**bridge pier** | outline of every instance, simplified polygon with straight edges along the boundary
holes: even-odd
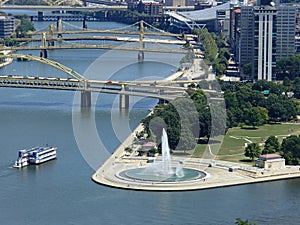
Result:
[[[45,49],[41,49],[40,52],[40,57],[43,58],[47,58],[47,50]]]
[[[89,91],[81,91],[81,108],[90,108],[91,106],[91,92]]]
[[[44,13],[45,12],[39,11],[38,12],[38,21],[43,21]]]
[[[145,44],[143,40],[144,38],[144,23],[141,19],[140,24],[140,28],[139,26],[140,30],[139,41],[139,45],[140,49],[141,49],[145,48]],[[138,53],[138,62],[143,62],[144,60],[144,51],[140,50]]]
[[[128,110],[129,108],[129,95],[121,94],[120,93],[119,103],[119,107],[120,109],[124,109]]]
[[[58,31],[57,37],[59,37],[57,38],[62,37],[62,32],[61,34],[62,30],[62,20],[59,16],[57,19],[58,19],[57,22],[57,33]]]
[[[144,51],[139,51],[138,54],[138,62],[143,62],[144,60]]]
[[[84,16],[83,23],[83,29],[87,29],[88,28],[87,23],[86,16]]]
[[[129,108],[129,95],[123,94],[122,95],[122,91],[124,94],[124,92],[126,89],[127,88],[123,85],[122,84],[122,88],[119,99],[119,107],[120,109],[124,109],[128,110]]]

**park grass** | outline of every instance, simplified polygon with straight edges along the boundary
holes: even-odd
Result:
[[[222,137],[218,137],[214,138],[211,145],[211,152],[216,155],[215,159],[230,161],[234,162],[238,162],[248,160],[244,155],[245,144],[253,142],[259,143],[262,147],[265,141],[268,137],[273,135],[277,137],[281,143],[284,137],[291,135],[300,135],[300,124],[277,124],[271,125],[267,124],[256,129],[243,129],[238,127],[229,129],[222,141]],[[209,153],[207,146],[207,144],[198,144],[192,157],[205,157],[205,154]]]

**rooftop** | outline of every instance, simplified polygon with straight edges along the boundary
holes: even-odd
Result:
[[[217,18],[216,12],[219,10],[223,10],[230,9],[230,2],[228,2],[214,7],[208,8],[201,10],[190,11],[180,12],[176,13],[189,20],[196,21],[202,21],[213,20]]]
[[[258,158],[266,160],[271,159],[275,159],[282,158],[282,156],[274,153],[272,153],[270,154],[259,155],[261,156]]]

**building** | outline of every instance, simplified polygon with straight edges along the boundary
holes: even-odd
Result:
[[[277,30],[276,21],[277,11],[276,7],[269,5],[263,5],[259,6],[255,6],[254,9],[254,54],[253,63],[254,67],[253,69],[256,76],[256,80],[266,80],[270,81],[277,77],[275,77],[276,57],[275,58],[276,50],[276,43],[277,33],[276,35]]]
[[[201,10],[188,11],[182,12],[165,12],[170,16],[170,20],[173,30],[177,32],[186,33],[191,33],[194,28],[207,28],[209,32],[219,32],[224,27],[225,18],[229,20],[229,12],[228,14],[225,12],[230,10],[230,4],[228,1],[227,3],[216,5],[212,7]]]
[[[165,6],[184,6],[186,5],[186,1],[184,0],[165,0],[164,3]]]
[[[10,37],[11,35],[14,31],[14,19],[13,17],[1,15],[0,18],[0,38],[2,38],[2,39]]]
[[[269,169],[281,169],[285,168],[285,159],[280,156],[281,155],[275,154],[266,154],[264,155],[260,155],[260,156],[256,161],[255,165],[260,168]]]
[[[296,7],[291,5],[276,5],[270,0],[261,0],[261,5],[241,6],[240,23],[240,27],[234,27],[235,31],[231,33],[231,40],[238,41],[233,44],[235,51],[237,52],[239,65],[242,72],[242,79],[260,80],[262,79],[270,81],[272,80],[276,80],[276,61],[294,55],[296,50],[295,43],[296,11]],[[236,31],[236,35],[232,36]],[[248,69],[246,72],[246,65]]]
[[[136,10],[140,13],[144,13],[148,15],[157,16],[161,16],[163,13],[163,5],[160,3],[156,1],[150,0],[142,0],[138,2],[129,2],[128,5],[128,9],[133,11]]]
[[[230,12],[230,23],[229,38],[229,42],[232,49],[233,57],[236,63],[239,63],[239,41],[240,37],[241,17],[241,11],[240,7],[232,7]]]

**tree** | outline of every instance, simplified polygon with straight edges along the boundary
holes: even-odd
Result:
[[[246,111],[245,116],[245,124],[253,127],[254,128],[258,126],[260,126],[264,124],[265,123],[263,114],[262,114],[261,110],[257,107],[252,107]]]
[[[288,76],[285,76],[283,80],[283,85],[287,87],[290,87],[292,83]]]
[[[286,161],[286,164],[292,165],[296,165],[299,164],[300,158],[300,137],[295,135],[291,135],[283,140],[282,144],[280,149]]]
[[[235,224],[240,225],[256,225],[258,224],[254,221],[252,222],[254,223],[252,223],[247,220],[243,220],[240,218],[236,218],[236,220]]]
[[[266,154],[278,152],[280,149],[280,145],[277,137],[273,136],[271,136],[265,141],[265,145],[264,148],[262,152],[262,154]]]
[[[250,145],[249,143],[245,149],[245,153],[244,154],[245,156],[250,158],[253,162],[254,158],[255,158],[259,157],[261,153],[260,151],[260,147],[259,147],[258,143],[250,143]]]
[[[185,127],[184,127],[181,132],[180,137],[179,144],[178,142],[177,149],[184,150],[189,150],[194,149],[197,143],[195,138],[192,133],[191,130]]]

